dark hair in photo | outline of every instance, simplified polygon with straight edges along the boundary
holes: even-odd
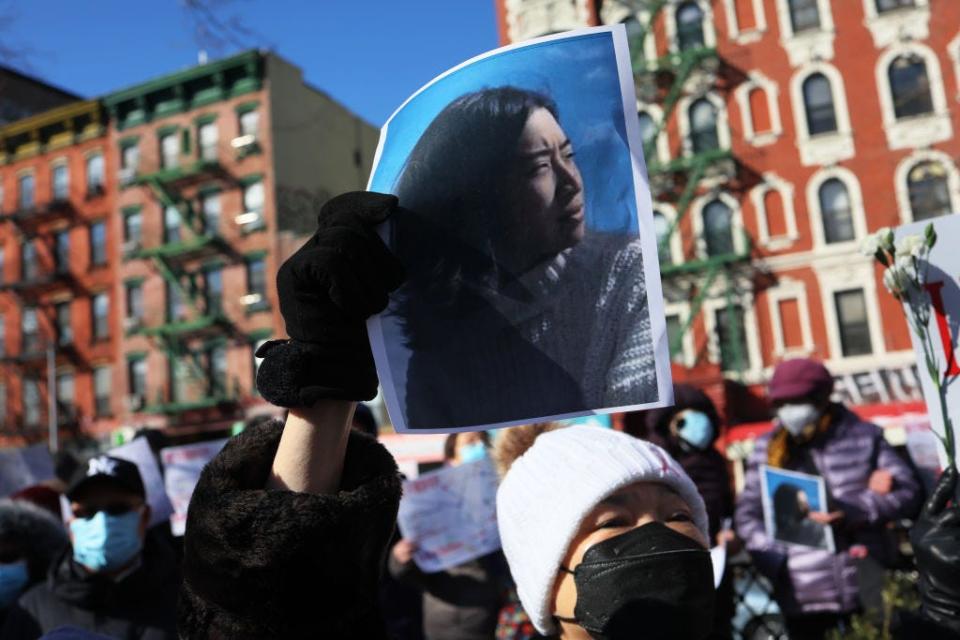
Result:
[[[446,106],[427,127],[410,154],[398,179],[395,191],[404,210],[393,217],[393,249],[405,266],[408,277],[408,292],[428,302],[433,311],[458,305],[464,283],[489,283],[498,276],[493,244],[505,198],[504,182],[513,164],[519,139],[531,113],[542,107],[559,120],[556,106],[552,99],[543,94],[510,86],[484,89],[461,96]],[[409,297],[400,293],[408,336],[413,342],[419,323],[418,311],[403,303]]]
[[[803,490],[795,485],[787,483],[778,486],[773,495],[773,506],[777,530],[779,530],[793,526],[803,521],[806,516],[801,509],[798,499]]]

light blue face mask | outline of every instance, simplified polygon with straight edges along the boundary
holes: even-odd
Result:
[[[713,440],[714,434],[714,428],[710,419],[707,415],[699,411],[688,410],[682,415],[683,426],[678,429],[678,433],[679,437],[696,449],[703,450],[707,448]]]
[[[139,527],[141,515],[137,509],[121,515],[109,515],[102,511],[97,512],[91,519],[77,518],[69,523],[73,542],[73,556],[75,561],[93,572],[112,571],[121,568],[136,556],[142,550],[142,541],[139,534]]]
[[[25,589],[29,581],[29,576],[26,560],[20,560],[18,561],[4,564],[0,563],[0,610],[5,609],[12,605]]]
[[[486,448],[482,442],[475,442],[461,447],[459,457],[462,464],[477,462],[484,459],[487,455]]]

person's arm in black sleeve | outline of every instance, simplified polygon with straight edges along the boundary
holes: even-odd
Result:
[[[257,352],[263,359],[257,378],[258,390],[270,402],[291,409],[285,426],[276,421],[247,431],[232,440],[204,470],[191,500],[184,542],[184,583],[181,593],[179,631],[182,638],[253,638],[276,637],[383,638],[385,634],[377,603],[379,577],[385,550],[393,531],[401,490],[396,464],[386,450],[373,439],[350,431],[354,401],[374,398],[378,382],[365,327],[366,318],[386,308],[388,293],[402,282],[402,268],[374,231],[397,207],[396,197],[354,192],[331,200],[320,214],[318,232],[280,268],[277,281],[281,309],[291,340],[270,341]]]
[[[902,617],[898,638],[922,638],[926,640],[960,640],[960,506],[956,500],[958,474],[955,466],[950,466],[942,475],[931,496],[924,506],[920,516],[909,534],[916,558],[921,598],[921,607],[918,614],[907,612]],[[954,504],[947,506],[952,498]]]

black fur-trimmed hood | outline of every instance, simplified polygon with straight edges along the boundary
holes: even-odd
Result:
[[[340,492],[334,495],[317,495],[265,489],[283,427],[278,420],[250,429],[231,440],[202,473],[190,505],[184,543],[184,584],[181,594],[179,631],[182,638],[359,638],[376,640],[385,636],[377,602],[379,576],[386,547],[393,531],[402,487],[395,463],[384,447],[366,435],[350,433]]]

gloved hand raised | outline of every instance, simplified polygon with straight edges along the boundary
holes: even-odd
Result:
[[[957,467],[952,466],[945,470],[910,533],[910,539],[916,558],[921,596],[921,615],[945,630],[949,630],[960,637],[960,505],[954,504],[948,508],[948,501],[954,496],[958,479]]]
[[[318,231],[278,270],[277,283],[280,308],[290,340],[274,340],[263,345],[256,354],[263,359],[257,377],[257,387],[262,396],[275,405],[289,407],[310,406],[320,399],[369,400],[376,395],[378,381],[366,330],[366,318],[386,308],[389,294],[404,281],[403,268],[375,231],[375,227],[389,218],[398,207],[396,196],[367,192],[352,192],[335,197],[324,206],[318,217]]]

